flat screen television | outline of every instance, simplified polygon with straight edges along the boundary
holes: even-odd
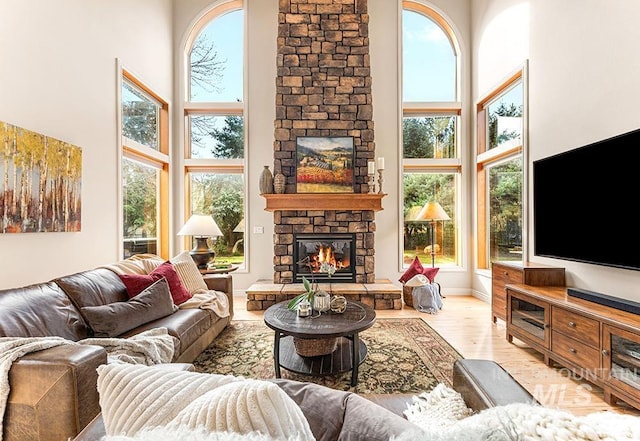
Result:
[[[638,194],[640,190],[640,129],[538,160],[533,162],[533,214],[534,255],[635,270],[640,270],[640,217],[637,213],[640,207]]]

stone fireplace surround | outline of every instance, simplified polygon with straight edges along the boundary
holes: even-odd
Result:
[[[375,158],[374,128],[372,117],[372,104],[368,28],[367,0],[279,0],[279,20],[277,46],[276,111],[274,151],[274,170],[286,176],[285,193],[293,196],[296,191],[296,140],[298,136],[353,137],[355,154],[354,161],[354,207],[359,193],[367,193],[367,162]],[[354,233],[356,237],[356,283],[375,283],[374,257],[375,210],[345,208],[344,199],[338,208],[329,206],[319,210],[312,205],[293,206],[294,209],[274,209],[274,284],[293,283],[293,233]]]
[[[283,174],[286,179],[285,194],[264,194],[268,211],[274,212],[274,280],[259,280],[247,289],[247,310],[263,310],[276,303],[293,298],[302,291],[301,283],[293,283],[294,270],[294,234],[350,233],[355,235],[355,283],[323,283],[321,289],[365,303],[376,309],[402,309],[401,289],[386,280],[375,280],[375,212],[382,209],[381,200],[384,194],[368,194],[367,163],[375,158],[369,50],[367,0],[279,0],[279,22],[277,48],[276,109],[274,152],[274,170]],[[354,137],[354,194],[296,194],[296,140],[298,136]]]

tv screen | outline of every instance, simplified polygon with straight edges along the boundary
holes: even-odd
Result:
[[[640,190],[640,129],[539,160],[533,161],[534,255],[636,270],[640,270],[640,219],[637,214],[639,207],[637,194]]]

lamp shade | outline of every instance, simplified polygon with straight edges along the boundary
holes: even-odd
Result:
[[[245,232],[244,228],[245,228],[244,222],[245,224],[244,216],[235,227],[233,230],[234,233],[243,233]]]
[[[450,220],[450,218],[438,202],[427,202],[416,216],[415,220],[420,221]]]
[[[222,236],[222,233],[211,215],[205,215],[193,214],[180,230],[177,234],[181,236],[210,237],[217,237]]]

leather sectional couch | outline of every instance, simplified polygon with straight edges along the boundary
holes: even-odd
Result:
[[[10,392],[4,416],[2,440],[7,441],[60,441],[75,437],[100,412],[96,368],[107,361],[107,353],[103,347],[86,345],[62,345],[24,355],[14,362],[9,372]],[[0,290],[0,337],[44,337],[57,336],[76,342],[94,335],[79,308],[86,306],[96,306],[129,300],[126,287],[116,273],[106,268],[98,268],[55,279],[51,281],[13,289]],[[229,323],[233,315],[233,288],[231,275],[210,275],[203,278],[209,289],[225,292],[229,300],[230,317],[221,318],[209,309],[180,309],[167,316],[134,328],[119,337],[127,337],[152,328],[165,327],[178,341],[173,361],[188,363],[193,361]]]

